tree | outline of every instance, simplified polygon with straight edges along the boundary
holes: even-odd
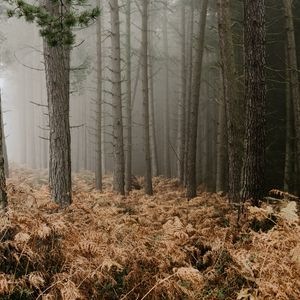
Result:
[[[169,61],[168,28],[168,11],[167,13],[168,5],[168,0],[165,0],[164,4],[163,15],[163,42],[164,46],[165,76],[165,98],[164,121],[164,169],[165,175],[168,179],[171,175],[170,152],[169,150],[170,146],[170,123],[169,100]]]
[[[64,1],[46,0],[42,1],[40,5],[34,5],[22,0],[11,1],[15,8],[7,11],[9,16],[24,17],[26,21],[31,22],[36,21],[40,29],[40,33],[43,38],[45,71],[46,75],[47,95],[49,118],[50,139],[49,143],[50,147],[49,154],[49,184],[52,198],[62,207],[70,205],[72,201],[71,166],[71,145],[69,115],[70,85],[70,57],[71,47],[74,42],[75,37],[72,30],[77,25],[87,26],[91,19],[95,19],[99,14],[99,9],[94,9],[77,13],[72,7],[72,1]]]
[[[111,16],[111,70],[112,92],[113,121],[113,136],[114,158],[113,186],[114,190],[119,193],[123,195],[125,194],[124,185],[125,184],[124,180],[125,165],[124,156],[123,133],[122,108],[121,85],[120,46],[120,32],[119,11],[118,0],[109,0]]]
[[[4,126],[5,126],[3,116],[3,112],[0,106],[1,118],[1,122],[2,138],[2,143],[3,153],[4,163],[5,177],[8,178],[9,176],[9,166],[8,157],[6,141]],[[0,91],[0,99],[1,97],[1,89]],[[0,104],[1,106],[1,98],[0,100]]]
[[[206,23],[207,14],[208,0],[203,0],[201,9],[201,13],[198,32],[195,61],[194,64],[194,69],[192,90],[191,107],[190,113],[189,132],[188,144],[187,167],[187,198],[190,199],[196,196],[197,192],[196,175],[196,156],[197,134],[198,116],[199,104],[200,90],[200,86],[202,71],[202,64],[204,48],[204,42]]]
[[[181,97],[179,103],[179,109],[178,107],[179,115],[178,138],[178,144],[177,146],[178,150],[177,173],[180,183],[183,184],[184,182],[184,159],[185,133],[185,129],[186,121],[185,117],[186,97],[186,39],[186,16],[185,5],[182,0],[181,7]]]
[[[218,120],[217,133],[217,158],[216,156],[217,161],[216,182],[216,192],[222,191],[226,191],[228,183],[226,179],[228,171],[228,163],[227,159],[228,153],[227,141],[226,112],[224,97],[223,89],[221,87],[221,91],[219,94]]]
[[[265,110],[266,94],[265,77],[266,55],[265,44],[266,40],[265,17],[265,4],[264,0],[245,0],[245,29],[244,33],[245,65],[245,77],[246,117],[245,150],[244,166],[243,169],[243,182],[242,195],[243,199],[252,199],[254,204],[258,205],[260,200],[264,195],[265,175]]]
[[[149,83],[150,103],[149,107],[150,111],[150,134],[151,156],[151,160],[152,164],[151,167],[153,176],[158,176],[159,172],[158,169],[158,165],[157,142],[156,128],[155,107],[155,101],[154,72],[154,61],[155,61],[154,57],[155,53],[154,48],[154,36],[153,31],[154,19],[153,12],[151,15],[150,22],[149,47],[149,54],[148,58],[149,62]]]
[[[97,20],[96,26],[97,42],[97,112],[96,125],[97,123],[96,139],[97,137],[96,150],[96,189],[102,191],[102,34],[101,36],[102,31],[102,27],[101,16],[99,16]],[[98,0],[98,6],[101,7],[101,0]]]
[[[285,13],[286,24],[287,44],[287,58],[288,80],[290,85],[290,89],[292,104],[294,111],[294,116],[293,114],[296,141],[295,139],[296,152],[295,169],[297,170],[296,175],[296,185],[294,185],[299,187],[300,181],[300,171],[299,173],[300,167],[300,97],[298,67],[296,45],[294,24],[292,8],[292,0],[283,0],[284,7]],[[290,113],[290,109],[287,105],[287,112]],[[290,139],[290,136],[286,137]],[[299,189],[295,192],[299,192]],[[286,100],[288,103],[289,99]]]
[[[288,192],[294,191],[294,183],[296,172],[296,164],[294,164],[294,157],[295,153],[294,148],[294,138],[293,105],[291,95],[290,71],[290,67],[288,61],[287,50],[286,52],[286,78],[288,79],[286,83],[286,128],[285,155],[284,178],[284,190]]]
[[[125,172],[125,189],[127,194],[131,190],[132,174],[132,105],[131,101],[132,95],[131,82],[131,0],[127,0],[126,11],[126,118],[127,142],[126,147]]]
[[[223,90],[227,124],[228,144],[228,159],[229,166],[228,170],[229,174],[229,199],[234,202],[238,202],[240,197],[240,187],[241,189],[240,181],[241,175],[242,153],[243,150],[242,145],[240,109],[239,98],[237,92],[235,64],[234,59],[234,50],[233,46],[231,25],[230,6],[230,0],[218,0],[218,19],[220,52],[222,76]]]
[[[186,87],[186,94],[185,98],[186,103],[185,108],[185,129],[184,150],[184,185],[188,184],[187,183],[188,161],[188,154],[190,126],[190,120],[192,89],[192,84],[193,62],[193,51],[194,29],[194,1],[191,1],[190,9],[189,10],[190,22],[189,22],[186,47],[186,62],[187,66]]]
[[[6,186],[5,167],[4,161],[3,144],[3,132],[2,111],[2,107],[1,90],[0,92],[0,138],[0,209],[5,209],[7,206],[7,197]]]
[[[44,57],[46,74],[48,106],[49,114],[50,144],[49,182],[52,196],[55,201],[62,207],[70,205],[72,200],[71,193],[71,140],[70,133],[69,110],[69,98],[70,54],[70,45],[58,45],[54,47],[44,38]],[[57,17],[61,16],[61,12],[64,8],[48,0],[45,4],[47,10]]]
[[[143,111],[144,143],[145,165],[145,193],[149,195],[153,194],[152,182],[151,163],[150,141],[149,118],[149,89],[148,84],[149,86],[148,73],[148,0],[142,0],[142,48],[141,52],[142,58],[141,60],[142,64],[142,79],[143,101]]]

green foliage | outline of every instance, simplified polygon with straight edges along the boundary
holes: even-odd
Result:
[[[87,10],[81,11],[77,9],[74,9],[74,6],[81,6],[87,2],[87,0],[65,0],[61,1],[55,0],[47,0],[47,6],[42,6],[30,4],[23,0],[5,0],[10,4],[12,8],[7,10],[7,15],[10,17],[24,18],[29,23],[35,22],[40,28],[40,33],[43,38],[45,38],[49,45],[53,47],[58,46],[69,46],[73,44],[75,37],[72,31],[74,27],[85,27],[89,25],[91,21],[96,19],[100,12],[98,7]]]

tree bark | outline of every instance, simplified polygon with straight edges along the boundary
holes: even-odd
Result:
[[[186,187],[187,181],[188,159],[188,153],[189,141],[188,143],[190,128],[190,119],[192,87],[193,62],[193,49],[194,27],[194,1],[192,1],[189,14],[190,16],[190,22],[188,30],[188,37],[186,45],[187,45],[186,53],[187,57],[187,65],[186,88],[186,96],[185,119],[185,138],[184,143],[185,141],[184,148],[184,184]]]
[[[200,18],[195,60],[194,64],[195,68],[194,67],[193,86],[192,84],[193,89],[191,105],[189,133],[188,146],[187,169],[187,198],[190,199],[196,196],[197,192],[196,175],[196,154],[197,136],[198,114],[199,104],[200,90],[200,86],[202,71],[202,66],[204,47],[204,42],[206,23],[207,14],[208,0],[203,0],[201,10],[201,14]]]
[[[0,106],[1,112],[1,119],[2,139],[3,154],[4,160],[4,165],[5,175],[7,179],[9,176],[9,166],[7,150],[6,139],[5,134],[4,121],[3,116],[3,112]],[[0,91],[0,99],[1,97],[1,89]],[[0,103],[1,105],[1,100]]]
[[[287,66],[286,75],[287,80],[286,87],[286,135],[285,152],[285,156],[284,179],[284,191],[295,193],[293,189],[294,185],[293,183],[295,172],[293,161],[294,161],[294,144],[293,142],[294,138],[293,113],[293,108],[291,94],[290,74],[289,65],[287,61],[286,66]],[[285,58],[288,60],[288,57]]]
[[[70,64],[70,47],[62,46],[51,47],[44,38],[44,55],[46,75],[47,95],[49,114],[50,142],[49,159],[49,181],[52,198],[62,207],[70,205],[72,201],[71,180],[71,151],[70,147],[71,143],[69,116],[69,99],[70,95],[69,90]],[[62,10],[69,9],[61,6],[61,4],[57,4],[50,0],[46,0],[45,4],[47,9],[54,15],[60,16]]]
[[[168,16],[167,12],[168,4],[168,0],[165,0],[164,4],[163,17],[163,41],[164,49],[165,71],[165,99],[164,122],[164,173],[167,178],[171,177],[171,172],[170,153],[169,148],[170,150],[170,124],[169,101],[169,57],[168,26]]]
[[[154,54],[153,39],[154,37],[152,28],[150,28],[150,32],[149,49],[150,54],[149,57],[149,89],[150,99],[149,97],[150,103],[149,109],[150,111],[150,141],[151,149],[152,175],[157,177],[159,173],[158,168],[157,142],[156,132],[155,113],[155,100],[154,77],[153,67],[154,63]],[[151,19],[151,25],[154,24],[153,17]]]
[[[113,137],[114,157],[114,161],[113,184],[114,191],[123,195],[125,194],[124,186],[125,182],[124,174],[125,170],[124,154],[123,133],[122,110],[121,85],[121,77],[120,54],[120,32],[119,11],[118,0],[111,0],[109,1],[111,12],[111,42],[112,52],[111,56],[112,90],[113,121]]]
[[[6,208],[8,203],[7,200],[6,184],[5,169],[4,157],[3,148],[3,127],[2,112],[2,108],[1,89],[0,92],[0,127],[1,125],[0,132],[0,209],[4,209]]]
[[[102,34],[101,36],[102,30],[102,25],[101,14],[97,20],[96,26],[97,44],[97,107],[96,114],[97,112],[96,124],[97,128],[96,135],[97,142],[96,143],[96,172],[95,176],[96,182],[96,190],[102,191],[103,186],[102,181]],[[101,0],[98,0],[98,6],[101,7]]]
[[[253,199],[254,205],[258,205],[260,199],[264,196],[265,178],[265,113],[266,91],[266,79],[265,75],[266,57],[265,43],[266,41],[265,16],[265,0],[245,0],[245,30],[244,35],[245,41],[245,85],[246,91],[245,95],[246,99],[246,123],[245,146],[245,155],[243,173],[243,180],[242,199]]]
[[[149,119],[149,99],[148,76],[148,0],[142,0],[142,61],[142,78],[143,100],[143,109],[144,131],[144,142],[145,164],[145,193],[149,195],[153,195],[152,180],[151,165],[150,142]]]
[[[227,142],[226,114],[224,98],[224,94],[220,93],[219,102],[218,112],[217,141],[217,161],[216,184],[216,192],[222,191],[226,191],[227,189],[226,177],[228,169],[227,160],[228,151]]]
[[[296,182],[295,186],[297,190],[295,192],[300,193],[300,176],[299,172],[300,168],[300,97],[298,67],[296,46],[294,25],[292,7],[292,0],[283,0],[284,7],[285,11],[286,27],[287,37],[287,45],[288,65],[291,89],[291,96],[293,104],[295,128],[295,135],[296,139],[295,143],[296,149],[295,169],[298,172],[295,174]]]
[[[218,0],[218,11],[219,39],[221,62],[225,108],[227,121],[228,143],[228,160],[229,166],[228,170],[229,184],[229,199],[234,202],[238,202],[240,197],[240,191],[241,185],[240,180],[241,176],[242,154],[243,150],[241,129],[240,106],[235,77],[236,74],[234,58],[234,50],[233,46],[231,25],[230,6],[230,0]]]
[[[131,93],[132,95],[131,86],[131,0],[127,0],[126,13],[126,117],[127,115],[126,121],[127,139],[126,152],[126,156],[125,163],[126,161],[125,170],[125,189],[127,194],[131,190],[132,172],[132,114]]]
[[[177,147],[178,149],[177,174],[180,183],[184,185],[184,156],[185,134],[185,126],[186,120],[185,116],[186,98],[186,58],[186,18],[185,5],[182,1],[181,6],[181,98],[179,102],[179,115],[178,138],[178,143]]]

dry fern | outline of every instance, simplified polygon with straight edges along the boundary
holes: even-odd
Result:
[[[299,244],[300,236],[299,219],[293,202],[283,200],[279,210],[271,205],[260,208],[249,208],[240,230],[236,230],[236,214],[227,203],[225,198],[215,194],[203,193],[189,202],[185,201],[184,191],[179,186],[177,181],[160,178],[154,178],[155,196],[146,198],[142,191],[134,190],[126,199],[115,195],[111,189],[111,177],[104,177],[105,188],[103,193],[99,193],[93,189],[93,175],[88,172],[74,176],[74,202],[67,210],[59,211],[56,204],[51,201],[46,185],[45,172],[35,173],[28,170],[14,170],[8,185],[10,210],[0,218],[0,298],[9,299],[17,299],[21,295],[27,295],[25,299],[42,299],[46,300],[63,299],[67,300],[84,299],[122,300],[140,299],[175,299],[238,299],[243,300],[270,299],[300,299]],[[253,232],[253,221],[270,219],[273,214],[276,218],[271,230]],[[273,190],[272,194],[284,199],[287,195]]]

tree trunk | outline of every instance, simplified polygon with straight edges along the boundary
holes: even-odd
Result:
[[[193,62],[193,49],[194,27],[194,1],[192,1],[190,9],[190,22],[188,30],[188,36],[186,53],[187,57],[187,65],[186,88],[186,96],[185,119],[185,138],[184,143],[185,141],[184,148],[184,184],[186,187],[187,181],[188,159],[188,153],[190,126],[190,109],[191,105],[192,85]]]
[[[155,116],[155,104],[154,79],[154,74],[153,70],[154,60],[154,54],[153,39],[154,37],[152,28],[150,28],[150,39],[149,43],[150,47],[149,48],[150,55],[149,56],[149,82],[150,104],[149,108],[150,110],[150,141],[151,149],[152,175],[157,177],[159,172],[158,169],[157,145],[156,129]],[[151,25],[155,23],[151,20]]]
[[[195,62],[194,63],[195,69],[194,67],[193,86],[192,84],[193,89],[191,105],[190,118],[189,134],[188,145],[187,168],[187,198],[190,199],[196,196],[197,192],[196,175],[196,154],[197,136],[198,114],[199,104],[200,90],[200,86],[202,70],[202,66],[204,47],[204,42],[206,23],[207,12],[208,0],[203,0],[202,4],[200,20],[199,25],[199,30],[197,42]]]
[[[181,6],[181,98],[179,102],[179,115],[178,138],[178,143],[177,147],[178,149],[177,174],[180,183],[184,185],[184,156],[185,134],[185,124],[186,120],[185,118],[186,96],[186,50],[185,52],[186,46],[186,18],[185,5],[182,1]]]
[[[245,0],[245,30],[244,34],[245,40],[245,86],[246,90],[245,94],[246,100],[246,123],[245,146],[245,155],[243,173],[243,180],[242,199],[252,199],[254,204],[258,205],[260,199],[264,196],[265,178],[265,113],[266,91],[265,78],[266,54],[265,44],[266,40],[265,17],[265,4],[264,0]]]
[[[121,83],[120,49],[120,32],[119,11],[118,0],[111,0],[109,1],[111,12],[111,47],[112,55],[111,53],[112,93],[113,121],[113,136],[114,158],[113,186],[114,190],[119,193],[123,195],[125,194],[124,186],[125,182],[124,175],[125,168],[124,157],[123,130],[122,113]]]
[[[1,115],[1,119],[2,139],[3,154],[4,160],[4,165],[5,175],[7,179],[9,176],[9,166],[7,150],[6,139],[5,134],[4,121],[3,116],[3,112],[0,106]],[[1,89],[0,91],[0,99],[1,97]],[[0,103],[1,105],[1,100]]]
[[[126,157],[125,162],[126,162],[125,169],[125,189],[127,194],[131,190],[132,170],[132,118],[131,95],[131,0],[127,0],[126,15],[126,73],[126,114],[127,118],[126,119],[127,141]]]
[[[287,66],[286,75],[287,80],[286,87],[286,132],[285,157],[284,180],[284,190],[288,192],[294,192],[293,187],[294,187],[293,182],[295,172],[293,163],[294,159],[294,146],[293,139],[294,141],[293,118],[293,108],[291,95],[290,72],[288,61],[288,57],[286,57],[287,62],[286,65]]]
[[[145,193],[149,195],[153,195],[152,183],[151,164],[150,143],[149,120],[149,99],[148,76],[148,0],[142,0],[142,61],[142,78],[143,100],[143,109],[144,131],[144,142],[145,164]]]
[[[227,141],[226,118],[226,114],[224,98],[224,94],[220,93],[219,101],[218,114],[217,138],[217,161],[216,184],[216,192],[222,191],[226,191],[227,189],[226,177],[228,169],[227,162]]]
[[[4,148],[3,145],[3,128],[2,111],[2,107],[1,90],[0,93],[0,127],[1,125],[0,132],[0,209],[4,209],[6,208],[8,203],[7,200],[6,184],[5,169],[4,157],[3,148]]]
[[[168,41],[168,16],[167,12],[168,4],[168,0],[165,0],[164,4],[163,17],[163,43],[164,47],[165,73],[165,98],[164,121],[164,173],[167,178],[171,177],[170,150],[169,152],[170,144],[170,133],[169,98],[169,51],[168,46],[169,48]]]
[[[49,166],[49,181],[52,198],[62,207],[70,205],[72,201],[71,184],[71,152],[70,148],[71,142],[69,116],[69,99],[70,95],[69,90],[70,62],[70,47],[62,46],[51,47],[44,38],[44,55],[46,75],[47,95],[49,114],[50,141]],[[61,16],[61,11],[66,9],[61,7],[61,4],[57,4],[50,0],[46,0],[45,4],[47,9],[54,15]]]
[[[293,19],[292,4],[292,0],[283,0],[284,7],[285,11],[286,24],[287,38],[287,48],[288,60],[289,66],[288,66],[290,77],[291,92],[291,96],[293,103],[295,130],[296,144],[295,142],[296,150],[296,159],[295,161],[297,173],[295,174],[296,182],[295,186],[297,190],[296,192],[299,193],[300,191],[300,176],[299,172],[300,168],[300,97],[298,68],[296,47],[294,23]]]
[[[232,37],[230,7],[230,0],[219,0],[218,4],[219,42],[220,48],[221,63],[223,82],[224,99],[227,123],[228,141],[228,156],[229,170],[228,168],[229,176],[229,199],[234,202],[238,202],[240,197],[240,189],[241,185],[240,180],[241,176],[242,154],[243,148],[242,144],[241,123],[242,121],[240,117],[240,106],[235,77],[236,71],[235,72],[234,51]]]
[[[163,48],[164,62],[165,82],[165,86],[164,109],[164,164],[164,173],[167,178],[171,176],[170,153],[169,149],[170,141],[170,115],[169,100],[170,102],[169,95],[169,51],[168,28],[168,11],[167,13],[168,5],[168,0],[164,0],[163,19]]]
[[[97,112],[96,124],[97,128],[96,135],[97,142],[96,143],[96,172],[95,176],[96,182],[96,188],[101,192],[103,187],[102,180],[102,37],[101,32],[102,34],[102,29],[101,14],[97,20],[96,26],[97,26],[96,30],[97,38],[97,107],[96,114]],[[101,0],[98,1],[99,8],[101,5]]]

